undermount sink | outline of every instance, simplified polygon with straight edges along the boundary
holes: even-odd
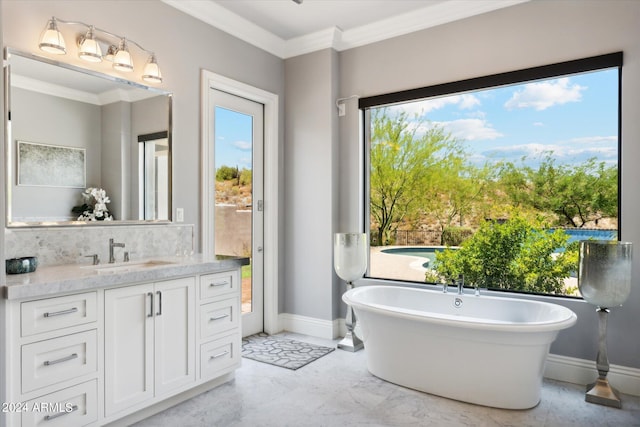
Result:
[[[83,267],[93,269],[98,274],[113,274],[146,269],[149,268],[174,264],[175,262],[159,260],[148,260],[139,262],[133,261],[113,264],[95,265]]]

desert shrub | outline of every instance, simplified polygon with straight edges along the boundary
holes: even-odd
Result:
[[[443,230],[442,237],[442,244],[446,246],[460,246],[462,243],[464,241],[473,235],[473,230],[469,228],[459,227],[448,227]]]
[[[239,175],[237,168],[224,165],[216,169],[216,181],[225,181],[233,179],[237,179]]]
[[[466,283],[482,287],[544,293],[567,294],[570,290],[564,289],[564,280],[577,270],[578,256],[578,243],[568,244],[569,235],[560,229],[553,231],[546,229],[545,225],[536,221],[533,223],[517,215],[502,223],[487,221],[481,224],[480,229],[470,238],[464,242],[458,250],[447,249],[437,254],[435,267],[444,277],[456,277],[460,274],[464,275]]]

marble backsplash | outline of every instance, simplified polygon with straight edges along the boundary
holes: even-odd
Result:
[[[131,261],[157,256],[189,255],[194,251],[194,226],[186,224],[155,224],[153,225],[99,226],[79,227],[5,228],[5,258],[10,258],[30,256],[37,256],[40,266],[68,264],[91,264],[91,255],[98,254],[101,263],[107,263],[109,259],[109,239],[113,237],[116,242],[125,244],[125,248],[115,247],[114,252],[117,263],[123,261],[124,252],[128,251]]]

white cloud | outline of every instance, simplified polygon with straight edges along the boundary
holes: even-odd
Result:
[[[545,125],[541,122],[535,122],[534,121],[533,126],[539,127],[543,127]]]
[[[444,107],[452,105],[456,106],[462,110],[467,110],[472,108],[481,104],[479,98],[474,95],[468,94],[461,94],[437,98],[402,104],[390,107],[392,111],[394,110],[407,112],[411,116],[415,115],[422,116],[432,111],[444,108]]]
[[[535,156],[545,152],[553,151],[554,155],[558,155],[562,148],[558,145],[534,143],[525,144],[504,146],[498,146],[482,154],[499,154],[500,156],[509,157]]]
[[[613,143],[617,144],[618,138],[617,136],[593,136],[591,137],[586,137],[574,138],[570,140],[570,143],[585,144],[600,144],[602,143],[610,145]]]
[[[480,140],[492,140],[504,136],[504,135],[496,130],[487,120],[475,118],[469,118],[443,122],[436,122],[437,125],[441,126],[455,137],[469,141]]]
[[[236,148],[243,151],[248,151],[252,149],[252,144],[251,142],[241,141],[235,141],[232,145]]]
[[[561,163],[579,163],[594,157],[609,164],[615,164],[617,161],[617,144],[613,144],[609,141],[605,147],[600,143],[614,137],[589,137],[585,138],[578,138],[567,141],[563,141],[553,144],[534,143],[506,146],[500,146],[484,151],[482,155],[492,158],[502,158],[512,160],[518,160],[524,156],[534,163],[538,163],[535,159],[540,159],[540,155],[547,152],[552,152],[555,159]]]
[[[531,83],[524,85],[524,89],[514,92],[511,98],[505,103],[505,107],[510,110],[518,108],[533,108],[538,111],[544,110],[555,105],[564,104],[570,102],[576,102],[581,100],[582,92],[587,88],[576,84],[571,85],[568,77],[536,83]]]

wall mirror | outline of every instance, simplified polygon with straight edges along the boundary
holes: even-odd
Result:
[[[171,155],[172,97],[168,92],[35,55],[5,48],[5,115],[7,227],[20,227],[63,225],[91,225],[156,223],[171,221],[171,190],[172,174]],[[104,196],[110,201],[101,206]]]

